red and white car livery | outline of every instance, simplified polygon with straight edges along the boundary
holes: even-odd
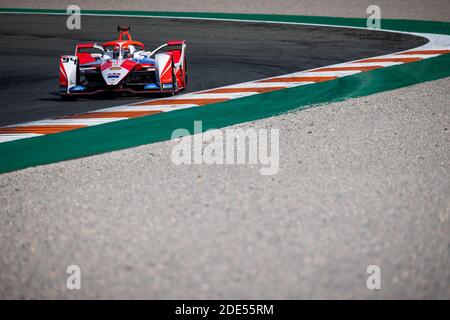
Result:
[[[146,51],[142,42],[132,40],[128,27],[118,27],[119,35],[118,39],[101,44],[93,43],[84,43],[76,45],[75,55],[62,55],[60,61],[60,74],[59,81],[60,93],[63,98],[72,98],[78,96],[107,92],[151,93],[155,92],[166,93],[174,95],[181,90],[186,89],[187,81],[186,57],[185,53],[186,45],[184,40],[168,42],[151,51]]]

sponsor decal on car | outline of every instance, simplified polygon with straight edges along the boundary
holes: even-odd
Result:
[[[118,78],[120,77],[120,73],[108,73],[107,76],[107,78],[111,78],[110,79],[114,78]]]

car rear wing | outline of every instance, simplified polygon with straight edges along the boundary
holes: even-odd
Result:
[[[102,46],[95,43],[80,43],[76,45],[75,52],[75,56],[77,56],[80,60],[80,64],[88,63],[93,62],[99,59],[103,56],[105,50]]]
[[[152,51],[151,50],[151,55],[153,56],[157,53],[162,53],[159,51],[171,51],[166,49],[172,49],[167,47],[174,47],[173,49],[176,50],[176,49],[180,50],[181,49],[185,49],[186,45],[186,41],[184,40],[175,40],[173,41],[169,41],[166,43],[158,47]],[[175,48],[178,47],[179,45],[179,48]]]
[[[169,46],[177,45],[181,45],[185,44],[185,40],[171,40],[173,41],[168,41],[167,44]]]
[[[185,58],[186,41],[184,40],[172,40],[174,41],[169,41],[166,43],[160,46],[151,52],[150,57],[157,55],[155,54],[166,53],[172,55],[174,59],[174,63],[176,67],[177,67],[184,64]]]
[[[96,43],[78,43],[76,46],[75,51],[75,55],[79,54],[77,53],[82,53],[83,50],[91,49],[95,49],[99,51],[104,52],[104,48]]]

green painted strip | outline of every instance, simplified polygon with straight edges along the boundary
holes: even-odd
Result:
[[[331,81],[277,91],[206,106],[181,110],[90,127],[56,134],[4,143],[0,144],[0,173],[12,171],[34,166],[92,155],[170,139],[172,131],[178,128],[186,128],[192,132],[194,120],[203,120],[203,130],[211,129],[268,117],[294,110],[303,109],[313,105],[339,101],[403,87],[450,76],[450,55],[448,54],[418,62],[379,69],[350,76]],[[344,26],[364,26],[366,19],[292,16],[252,15],[239,14],[134,12],[138,15],[191,17],[223,19],[235,19],[326,24]],[[401,20],[383,20],[383,28],[392,30],[450,34],[450,23]],[[66,13],[63,10],[0,9],[0,12],[48,13]],[[106,11],[100,14],[123,14],[131,16],[132,12],[124,12]],[[84,13],[99,14],[99,11],[84,11]]]

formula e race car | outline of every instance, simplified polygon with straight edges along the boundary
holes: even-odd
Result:
[[[118,27],[119,39],[100,44],[94,43],[83,43],[77,44],[74,55],[62,55],[60,61],[60,69],[59,86],[61,96],[66,99],[73,99],[78,96],[83,96],[109,92],[114,93],[132,93],[136,94],[149,93],[164,93],[173,95],[182,90],[186,89],[187,79],[186,58],[185,53],[186,45],[185,41],[170,41],[151,51],[145,51],[143,43],[132,40],[129,27]]]

